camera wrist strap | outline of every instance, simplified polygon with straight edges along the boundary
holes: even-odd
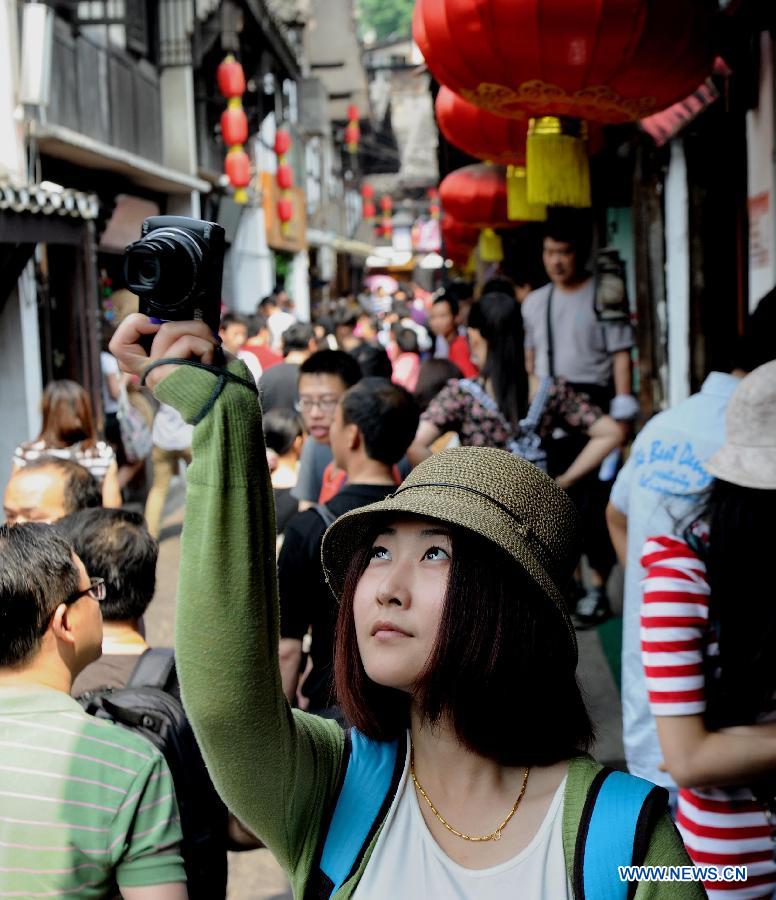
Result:
[[[164,365],[182,365],[205,370],[216,376],[218,380],[212,394],[203,408],[194,418],[190,424],[197,426],[212,409],[228,381],[244,386],[258,396],[258,389],[255,383],[236,375],[224,368],[208,365],[191,359],[175,358],[163,358],[150,363],[144,371],[141,380],[141,386],[146,386],[147,375],[154,369]]]

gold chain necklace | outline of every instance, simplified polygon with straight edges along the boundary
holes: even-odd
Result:
[[[500,841],[503,830],[516,813],[525,793],[531,767],[526,768],[520,792],[510,812],[501,824],[491,833],[481,836],[472,836],[458,830],[449,824],[439,812],[426,792],[417,779],[414,768],[414,749],[411,749],[410,773],[415,786],[430,808],[433,814],[450,833],[464,840],[472,842]]]

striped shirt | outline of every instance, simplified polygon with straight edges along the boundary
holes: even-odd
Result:
[[[33,688],[0,688],[0,898],[74,897],[83,900],[116,896],[117,887],[138,887],[186,881],[179,847],[181,833],[171,775],[162,755],[145,739],[117,725],[91,717],[65,692]]]
[[[654,716],[702,715],[706,711],[705,679],[719,653],[719,645],[709,621],[709,589],[705,564],[684,541],[674,537],[664,536],[648,539],[641,562],[646,571],[641,610],[641,645],[651,711]],[[690,856],[696,864],[726,866],[747,865],[749,878],[746,883],[705,882],[709,897],[736,899],[771,897],[776,887],[776,866],[773,830],[762,807],[748,788],[681,788],[679,793],[677,823]]]
[[[86,449],[82,448],[80,443],[64,448],[47,447],[43,441],[38,441],[34,443],[18,445],[14,453],[14,462],[17,466],[21,467],[42,457],[51,456],[72,461],[81,465],[87,469],[101,485],[109,468],[116,460],[115,452],[111,446],[103,441],[97,441],[94,447]]]

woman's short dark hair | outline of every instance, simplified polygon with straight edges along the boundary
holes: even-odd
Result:
[[[497,276],[486,281],[482,288],[482,294],[497,293],[506,294],[516,298],[516,292],[515,283],[509,278],[502,276]]]
[[[354,348],[349,354],[357,361],[364,376],[369,377],[391,378],[393,370],[391,362],[384,348],[379,345],[365,342]]]
[[[92,448],[96,442],[96,433],[93,422],[92,405],[89,396],[83,387],[71,380],[57,380],[49,383],[44,390],[41,402],[42,426],[41,431],[36,440],[44,443],[46,447],[61,449],[80,443],[85,448]]]
[[[303,429],[300,417],[294,410],[283,407],[277,407],[266,413],[263,417],[263,429],[266,446],[280,456],[284,456],[291,450],[296,439],[302,435]]]
[[[150,534],[143,518],[139,513],[118,509],[101,508],[84,510],[65,517],[56,526],[71,542],[77,555],[81,558],[90,576],[103,577],[106,585],[106,596],[100,605],[105,621],[120,621],[142,618],[155,592],[158,543]]]
[[[395,337],[397,345],[402,353],[410,353],[419,354],[419,349],[418,338],[416,332],[409,328],[400,327],[396,330]]]
[[[442,618],[434,650],[416,688],[425,719],[432,725],[448,719],[461,742],[473,751],[504,765],[548,765],[581,753],[591,745],[594,732],[575,674],[575,660],[561,615],[551,601],[507,554],[474,533],[451,527],[453,555]],[[376,740],[393,740],[409,726],[409,694],[378,685],[368,678],[359,653],[353,617],[353,599],[359,581],[367,565],[373,539],[391,520],[384,520],[376,526],[348,567],[337,624],[334,668],[337,700],[345,716],[366,736]]]
[[[0,667],[23,665],[36,653],[51,617],[59,604],[79,590],[79,577],[70,544],[54,527],[37,523],[0,526],[0,654]]]
[[[424,411],[449,380],[462,379],[464,373],[449,359],[440,358],[426,360],[421,363],[418,379],[414,395],[420,409]]]

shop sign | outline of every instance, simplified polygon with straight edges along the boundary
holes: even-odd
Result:
[[[278,201],[280,197],[280,190],[272,173],[261,172],[262,201],[265,223],[267,245],[274,250],[295,253],[307,249],[307,233],[306,198],[304,190],[299,187],[293,187],[283,192],[292,203],[292,216],[288,222],[281,222],[278,212]]]

